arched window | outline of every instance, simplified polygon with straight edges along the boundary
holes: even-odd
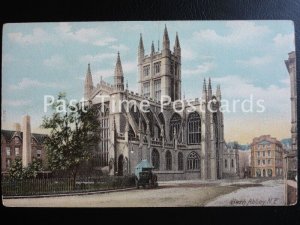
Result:
[[[183,170],[183,154],[184,153],[180,152],[178,154],[178,170]]]
[[[224,164],[225,162],[225,168],[227,168],[227,160],[226,158]]]
[[[231,159],[231,168],[234,168],[234,161],[235,160]]]
[[[154,169],[159,170],[160,164],[160,160],[159,153],[157,149],[153,149],[152,154],[152,164],[154,168]]]
[[[170,139],[171,141],[174,137],[174,130],[176,130],[176,134],[178,135],[181,124],[181,118],[179,114],[175,113],[175,115],[174,113],[170,121]]]
[[[196,112],[194,112],[190,114],[188,118],[188,143],[191,144],[200,144],[201,140],[201,123],[199,114]]]
[[[191,152],[188,156],[187,161],[187,169],[190,170],[196,170],[200,168],[200,159],[199,155],[195,152]]]
[[[99,105],[100,121],[100,134],[99,153],[97,157],[96,158],[96,162],[95,160],[96,165],[101,167],[108,166],[108,161],[109,141],[110,136],[109,127],[110,129],[109,122],[109,116],[110,112],[109,109],[109,105]]]
[[[167,151],[166,154],[165,158],[166,156],[166,170],[172,170],[172,156],[170,151]]]

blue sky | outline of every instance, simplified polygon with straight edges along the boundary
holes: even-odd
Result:
[[[83,94],[83,81],[87,68],[87,64],[91,63],[94,84],[99,82],[101,75],[108,83],[112,81],[117,52],[120,51],[125,77],[129,84],[129,89],[137,91],[137,48],[140,34],[142,32],[146,54],[150,52],[150,44],[154,41],[156,51],[159,41],[161,44],[164,26],[167,25],[172,49],[177,31],[178,33],[182,51],[182,89],[187,99],[201,97],[203,77],[212,77],[213,88],[220,83],[223,97],[230,100],[237,98],[242,99],[248,98],[252,94],[255,99],[265,99],[266,112],[260,114],[230,113],[225,114],[225,135],[226,141],[236,140],[244,143],[251,142],[253,137],[263,134],[270,134],[280,139],[290,136],[290,94],[289,77],[284,62],[290,51],[294,50],[294,29],[292,21],[157,21],[155,22],[105,22],[73,23],[31,23],[5,24],[3,32],[2,83],[2,128],[12,128],[12,123],[21,121],[22,114],[28,113],[32,118],[32,129],[38,132],[43,114],[43,95],[55,95],[60,91],[65,91],[70,98],[80,99]]]

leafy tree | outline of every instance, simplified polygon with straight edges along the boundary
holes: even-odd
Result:
[[[10,179],[19,180],[23,179],[23,173],[24,173],[22,165],[22,159],[19,157],[17,157],[13,162],[11,167],[9,169],[9,177]]]
[[[23,174],[24,178],[36,178],[36,177],[38,173],[39,172],[43,170],[42,166],[40,161],[34,158],[33,158],[32,162],[28,165],[29,166],[23,169]]]
[[[76,178],[80,165],[91,157],[92,150],[100,139],[99,131],[100,125],[98,118],[98,111],[96,107],[92,107],[78,103],[75,105],[68,101],[64,93],[59,93],[58,98],[52,106],[53,114],[49,117],[44,117],[42,127],[50,130],[50,134],[45,141],[45,145],[47,152],[49,167],[52,171],[61,170],[69,171],[70,175],[73,179],[73,187],[75,187]]]

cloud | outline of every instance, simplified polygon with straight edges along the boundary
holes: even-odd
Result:
[[[118,54],[112,53],[100,53],[102,54],[92,55],[87,55],[80,57],[80,59],[79,60],[84,63],[90,63],[99,62],[103,62],[107,60],[111,60],[116,59],[117,55]]]
[[[283,48],[291,50],[295,49],[295,46],[294,41],[295,43],[294,35],[293,33],[289,34],[284,34],[278,33],[273,39],[273,41],[276,47]]]
[[[214,63],[210,62],[204,62],[204,63],[197,66],[196,68],[192,69],[186,69],[182,71],[182,73],[184,77],[193,75],[197,75],[204,74],[210,71],[215,67]]]
[[[52,39],[50,35],[47,32],[40,28],[34,28],[32,32],[32,34],[24,34],[20,32],[18,32],[8,33],[8,38],[12,41],[22,45],[26,45],[37,44],[46,43],[52,41]]]
[[[116,51],[123,52],[127,52],[129,50],[129,46],[128,48],[127,46],[123,44],[118,44],[120,45],[114,45],[110,46],[110,48]]]
[[[181,53],[183,61],[184,60],[195,60],[197,56],[197,53],[188,47],[182,47],[182,53]]]
[[[59,55],[54,55],[49,58],[44,60],[43,63],[46,66],[54,68],[59,68],[67,65],[66,64],[64,57],[63,57]]]
[[[126,62],[122,63],[122,66],[124,74],[126,77],[126,73],[137,72],[137,62],[135,61],[128,61],[130,62]]]
[[[262,37],[270,31],[268,27],[266,26],[260,25],[256,25],[255,22],[245,21],[228,21],[225,25],[229,30],[229,34],[218,34],[215,30],[211,29],[207,29],[199,31],[194,32],[193,36],[196,41],[204,41],[216,43],[221,44],[235,45],[248,43],[249,41],[253,40],[257,41],[257,37],[258,38]]]
[[[59,87],[63,87],[63,85],[61,84],[48,82],[46,83],[41,82],[37,80],[33,80],[28,78],[23,78],[19,83],[11,85],[8,88],[11,90],[24,90],[30,88],[36,88],[43,87],[43,88],[47,87],[54,88]]]
[[[92,43],[93,45],[100,46],[105,46],[117,41],[117,39],[108,35],[106,32],[96,27],[92,28],[83,28],[75,30],[72,27],[69,23],[59,23],[59,24],[56,28],[57,33],[59,33],[62,38],[66,40],[72,40],[84,43]]]
[[[221,85],[222,97],[224,99],[230,100],[237,99],[243,100],[245,99],[249,99],[252,94],[254,102],[259,99],[264,100],[264,104],[266,108],[266,115],[270,115],[285,116],[287,119],[289,115],[290,101],[289,102],[290,94],[290,88],[287,84],[281,87],[271,84],[266,87],[262,87],[254,85],[252,81],[246,78],[248,76],[239,76],[230,75],[222,77],[217,77],[212,79],[213,85],[217,83]],[[255,116],[259,116],[256,113]]]
[[[252,57],[246,60],[236,60],[236,64],[237,63],[241,65],[249,67],[256,66],[264,65],[268,64],[272,62],[272,57],[270,56],[264,56],[260,57]]]
[[[9,100],[3,99],[3,104],[6,105],[16,107],[29,105],[31,102],[31,100]]]

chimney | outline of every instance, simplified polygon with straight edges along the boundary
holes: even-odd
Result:
[[[14,127],[16,132],[20,132],[21,130],[21,128],[20,123],[14,123]]]
[[[31,154],[31,133],[30,116],[28,115],[24,115],[26,116],[23,116],[23,141],[22,158],[22,163],[23,167],[27,167],[31,162],[32,161]]]

